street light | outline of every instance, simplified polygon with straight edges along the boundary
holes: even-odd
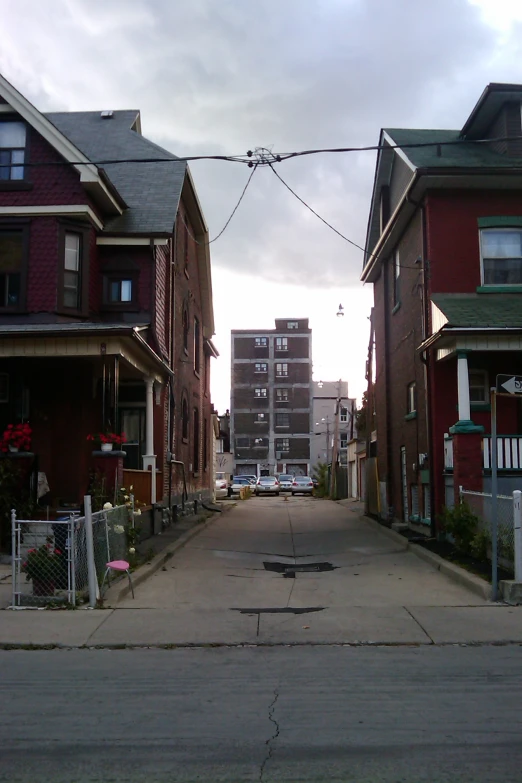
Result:
[[[344,315],[344,308],[342,304],[340,302],[337,314],[336,313],[337,317],[343,317]]]

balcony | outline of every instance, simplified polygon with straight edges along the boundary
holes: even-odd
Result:
[[[522,471],[522,435],[502,435],[497,438],[497,466],[498,470],[507,471]],[[451,437],[445,435],[444,442],[444,467],[445,471],[449,472],[453,471],[454,464],[453,457],[453,441]],[[491,435],[483,436],[483,470],[487,471],[491,470]]]

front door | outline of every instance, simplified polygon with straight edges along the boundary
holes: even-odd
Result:
[[[124,462],[124,467],[128,469],[142,470],[142,458],[145,446],[145,407],[121,407],[121,430],[126,436],[127,440],[122,449],[127,453]]]
[[[408,522],[409,516],[408,491],[407,478],[406,453],[406,448],[401,446],[401,472],[402,494],[403,516],[404,522]]]

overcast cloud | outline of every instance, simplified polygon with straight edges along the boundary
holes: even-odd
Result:
[[[88,0],[0,0],[2,35],[0,71],[42,111],[141,108],[143,134],[177,154],[243,153],[259,145],[283,152],[318,147],[376,144],[380,127],[461,127],[488,81],[520,81],[521,11],[511,0],[261,0]],[[369,292],[361,293],[358,281],[363,254],[331,232],[286,191],[268,168],[259,168],[232,224],[212,249],[216,295],[225,296],[233,279],[250,287],[257,275],[275,286],[290,284],[304,287],[299,313],[321,322],[323,313],[311,311],[310,289],[331,290],[332,306],[341,289],[345,307],[360,311],[361,327],[357,369],[330,369],[336,375],[363,374]],[[374,153],[311,156],[279,164],[278,172],[308,203],[355,243],[364,244],[375,157]],[[251,170],[233,163],[199,162],[191,166],[212,237],[216,235],[227,219]],[[228,322],[230,304],[215,296],[220,349],[228,342],[227,329],[250,324]],[[267,303],[261,312],[252,307],[251,320],[292,314],[273,311]],[[219,276],[226,271],[227,288],[221,292]]]

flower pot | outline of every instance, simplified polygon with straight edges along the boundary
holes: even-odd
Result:
[[[8,446],[9,451],[12,452],[17,453],[19,450],[19,448],[14,446],[10,444]]]
[[[42,578],[38,579],[33,577],[32,581],[33,583],[33,596],[50,596],[54,595],[55,589],[55,585],[53,580],[49,578],[48,579]]]
[[[113,443],[102,443],[101,446],[101,451],[104,452],[109,452],[113,450]]]

